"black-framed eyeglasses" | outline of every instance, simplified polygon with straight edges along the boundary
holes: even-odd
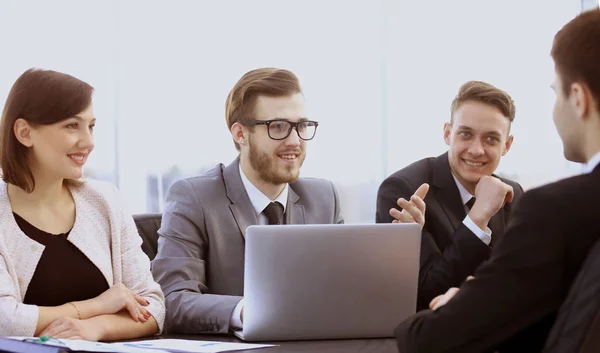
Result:
[[[292,122],[282,119],[274,119],[272,120],[252,120],[244,124],[248,126],[262,125],[266,125],[269,137],[274,140],[284,140],[289,136],[293,128],[295,128],[300,139],[307,141],[313,139],[319,122],[307,120],[296,122]]]

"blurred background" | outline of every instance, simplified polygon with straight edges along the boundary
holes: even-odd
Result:
[[[96,146],[86,168],[86,175],[117,184],[132,213],[161,212],[168,187],[177,179],[203,172],[218,163],[229,164],[237,155],[225,122],[225,97],[238,79],[249,70],[260,67],[283,67],[297,73],[304,90],[309,118],[320,122],[316,138],[308,143],[308,153],[301,175],[327,178],[336,183],[347,223],[373,223],[377,188],[386,176],[421,158],[438,155],[448,150],[442,139],[443,123],[449,120],[449,107],[461,84],[469,80],[485,80],[511,93],[518,109],[512,132],[516,139],[510,152],[503,158],[497,173],[519,181],[526,189],[581,172],[581,166],[564,160],[561,143],[552,123],[554,94],[550,87],[554,74],[550,51],[553,35],[581,10],[599,5],[595,0],[172,0],[93,0],[13,1],[0,0],[0,105],[18,76],[28,68],[36,67],[67,72],[95,86],[94,108],[97,119]]]

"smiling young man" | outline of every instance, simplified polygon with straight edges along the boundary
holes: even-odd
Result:
[[[381,185],[378,192],[376,221],[380,223],[393,222],[417,222],[423,226],[417,309],[426,309],[433,298],[465,280],[491,254],[491,248],[503,235],[512,201],[520,197],[523,189],[515,182],[493,176],[502,156],[508,152],[513,141],[509,131],[515,116],[514,102],[507,93],[487,83],[476,81],[471,81],[462,85],[451,106],[451,122],[444,124],[444,139],[450,150],[437,157],[420,160],[389,176]]]
[[[290,71],[271,68],[263,68],[248,72],[235,84],[226,101],[226,121],[236,148],[241,153],[228,167],[221,164],[202,175],[178,181],[169,190],[158,239],[158,253],[152,264],[153,273],[165,293],[167,309],[166,330],[170,332],[197,334],[202,333],[226,333],[233,329],[241,329],[243,325],[243,306],[245,230],[248,226],[259,224],[320,224],[343,223],[336,191],[332,183],[323,179],[299,178],[300,169],[305,158],[307,142],[315,136],[318,123],[307,118],[304,111],[304,99],[297,77]]]

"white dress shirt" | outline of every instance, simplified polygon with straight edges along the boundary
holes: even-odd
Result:
[[[492,231],[488,226],[484,231],[476,225],[468,215],[469,211],[468,206],[467,208],[466,203],[474,196],[469,193],[466,189],[458,180],[453,173],[453,177],[458,188],[461,197],[462,203],[467,215],[463,221],[463,224],[470,230],[482,241],[487,245],[489,245],[491,241],[491,237]]]
[[[268,225],[268,218],[261,212],[272,202],[278,202],[284,207],[284,214],[287,204],[289,184],[286,184],[283,190],[275,200],[271,200],[257,188],[250,181],[245,175],[240,164],[239,169],[242,182],[257,216],[259,225]],[[231,318],[231,326],[236,329],[240,329],[244,326],[241,320],[241,312],[245,301],[242,299],[233,310]]]
[[[600,162],[600,151],[599,151],[587,162],[584,168],[584,173],[591,173]]]

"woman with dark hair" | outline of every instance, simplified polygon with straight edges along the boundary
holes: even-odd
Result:
[[[152,278],[149,260],[141,249],[141,240],[131,215],[125,212],[114,187],[107,183],[83,179],[83,167],[94,147],[93,132],[95,121],[92,105],[92,86],[74,77],[54,71],[31,69],[21,75],[12,87],[3,110],[0,126],[0,163],[2,178],[0,185],[0,318],[0,336],[46,336],[96,341],[133,338],[155,334],[162,330],[165,312],[164,297],[159,286]]]

